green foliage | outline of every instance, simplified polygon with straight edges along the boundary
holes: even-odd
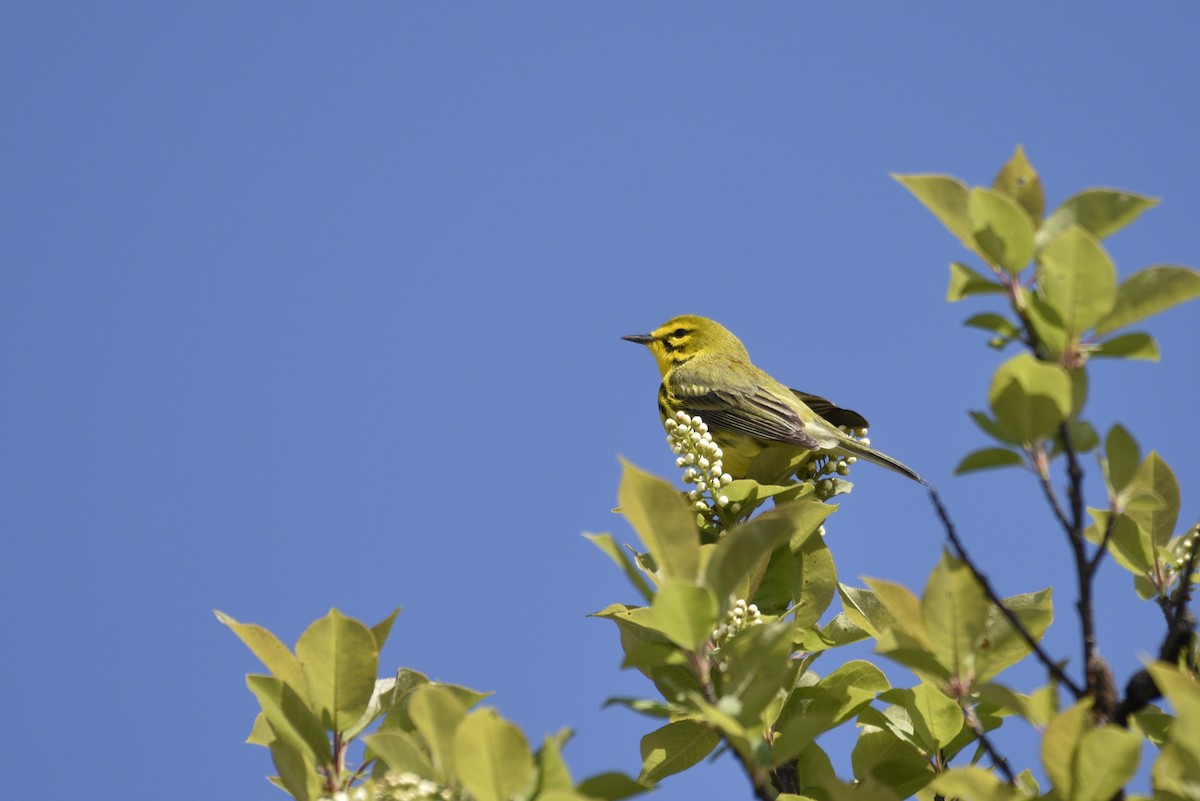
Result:
[[[703,500],[624,462],[618,507],[641,544],[623,546],[609,533],[586,535],[629,581],[636,604],[613,603],[593,615],[616,626],[624,666],[648,678],[648,696],[608,700],[655,721],[641,741],[639,776],[610,772],[575,782],[562,755],[569,730],[546,737],[536,751],[517,727],[480,703],[486,695],[402,669],[380,679],[378,658],[398,613],[371,627],[333,610],[302,633],[293,651],[264,628],[217,614],[268,670],[246,681],[260,708],[247,741],[268,749],[277,774],[270,780],[300,801],[332,798],[463,801],[614,801],[636,795],[714,755],[728,754],[740,764],[757,798],[781,801],[891,801],[910,796],[978,801],[1107,801],[1126,792],[1148,743],[1155,749],[1150,774],[1155,799],[1200,799],[1200,701],[1194,619],[1186,609],[1187,594],[1199,577],[1200,524],[1180,532],[1181,488],[1166,461],[1118,423],[1099,428],[1085,418],[1092,358],[1158,360],[1159,347],[1149,334],[1126,328],[1200,295],[1200,273],[1185,267],[1157,264],[1122,280],[1102,242],[1158,201],[1113,189],[1085,189],[1048,213],[1041,177],[1019,147],[987,188],[942,175],[895,176],[984,267],[951,262],[947,301],[1002,298],[1002,307],[970,315],[965,325],[987,333],[989,347],[1020,349],[996,366],[987,393],[988,409],[969,414],[991,443],[964,456],[956,474],[1023,465],[1033,474],[1067,540],[1079,580],[1072,606],[1088,635],[1079,662],[1045,655],[1040,644],[1054,617],[1051,588],[1001,598],[969,558],[935,490],[930,490],[951,541],[918,593],[885,578],[864,579],[865,588],[841,582],[824,527],[852,486],[828,455],[785,445],[766,448],[743,477]],[[1120,697],[1095,646],[1094,581],[1105,556],[1131,575],[1136,596],[1156,601],[1167,621],[1160,656]],[[1000,754],[991,734],[1002,727],[1039,740],[1046,789]],[[848,765],[833,766],[821,739],[841,726],[858,732]],[[1046,671],[1047,683],[1025,690],[1008,685],[1009,668],[1032,657]],[[1085,506],[1082,456],[1094,450],[1106,504]],[[842,657],[837,649],[867,640],[875,647],[872,659]],[[1062,504],[1051,470],[1062,464],[1070,503]],[[909,681],[888,680],[880,659],[898,666]],[[1150,704],[1162,694],[1170,710]]]
[[[617,625],[624,661],[648,677],[659,696],[611,701],[656,719],[658,728],[642,739],[642,780],[653,783],[690,767],[722,746],[740,763],[759,798],[892,799],[913,795],[1008,801],[1015,798],[1109,799],[1123,789],[1137,770],[1144,733],[1164,745],[1155,780],[1179,798],[1194,797],[1195,739],[1178,733],[1166,713],[1141,714],[1136,731],[1110,722],[1116,700],[1098,697],[1094,677],[1075,682],[1036,648],[1054,618],[1050,588],[1000,599],[983,581],[956,541],[933,569],[920,596],[892,581],[868,578],[863,588],[841,584],[824,533],[833,495],[849,493],[849,483],[821,493],[808,479],[815,456],[780,445],[763,452],[746,477],[723,489],[732,503],[716,516],[692,515],[680,492],[626,464],[619,494],[621,509],[642,541],[629,558],[608,534],[589,537],[625,572],[644,606],[614,604],[595,614]],[[1104,439],[1085,417],[1092,357],[1158,360],[1158,345],[1148,334],[1123,329],[1200,294],[1200,273],[1184,267],[1153,266],[1122,281],[1102,241],[1157,202],[1133,193],[1104,189],[1084,190],[1047,214],[1043,182],[1020,147],[988,187],[972,187],[949,175],[896,176],[985,267],[952,262],[947,299],[954,302],[981,295],[1004,298],[1004,308],[973,314],[965,324],[988,333],[990,347],[1022,349],[996,367],[988,393],[988,410],[970,414],[993,444],[964,456],[956,473],[1025,465],[1037,477],[1071,541],[1083,592],[1089,593],[1097,565],[1106,553],[1135,575],[1135,589],[1167,607],[1193,563],[1189,548],[1200,547],[1200,530],[1177,535],[1179,489],[1161,456],[1145,456],[1128,430],[1113,424]],[[1006,724],[1044,728],[1043,759],[1050,790],[1040,791],[1028,770],[1016,774],[996,755],[988,733]],[[1049,474],[1055,460],[1069,459],[1071,490],[1082,498],[1080,455],[1096,450],[1110,505],[1090,510],[1091,525],[1059,502]],[[853,721],[860,729],[845,784],[819,746],[823,734]],[[835,660],[838,647],[873,639],[877,654],[911,671],[915,684],[893,687],[876,665],[864,660]],[[1053,679],[1026,694],[999,682],[1005,671],[1034,653]],[[1058,711],[1062,692],[1075,694],[1074,706]],[[776,508],[754,516],[769,499]],[[1092,614],[1086,598],[1075,607]],[[974,763],[988,757],[992,771]]]
[[[490,708],[472,709],[486,695],[464,687],[432,682],[420,673],[402,668],[392,677],[376,678],[378,656],[399,610],[371,628],[334,610],[305,629],[293,652],[265,628],[237,621],[220,612],[215,613],[260,659],[271,675],[249,675],[246,682],[262,708],[248,741],[268,748],[277,773],[271,780],[299,801],[316,801],[344,794],[350,798],[500,801],[612,801],[649,790],[648,786],[617,773],[597,776],[575,785],[560,752],[570,734],[567,730],[547,739],[538,753],[533,752],[521,731]],[[356,738],[365,744],[362,762],[355,768],[347,757]]]

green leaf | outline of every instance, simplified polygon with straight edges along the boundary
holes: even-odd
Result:
[[[390,709],[394,701],[400,697],[396,687],[397,681],[395,676],[376,680],[372,695],[364,711],[358,720],[344,732],[344,739],[348,740],[357,736],[377,719],[385,715]]]
[[[861,781],[871,779],[889,789],[902,798],[912,795],[927,785],[935,775],[933,769],[924,755],[912,745],[898,738],[890,731],[867,726],[862,731],[852,752],[851,759],[855,777]]]
[[[715,628],[718,616],[718,603],[711,590],[706,587],[698,587],[669,581],[661,586],[653,601],[651,622],[654,628],[682,648],[694,651],[709,638]]]
[[[396,607],[390,615],[370,629],[376,642],[376,650],[381,651],[390,632],[394,622],[400,611],[400,607]]]
[[[797,539],[797,545],[812,535],[833,510],[830,505],[812,500],[804,500],[777,508],[731,530],[718,542],[705,571],[705,581],[717,598],[723,601],[745,580],[753,570],[768,558],[775,549]]]
[[[1015,275],[1021,272],[1029,263],[1034,253],[1034,224],[1027,212],[1013,200],[1005,195],[982,187],[975,187],[970,192],[967,205],[967,214],[975,244],[974,249],[991,264]]]
[[[1109,551],[1120,566],[1137,576],[1144,576],[1153,571],[1154,561],[1154,546],[1148,531],[1139,526],[1137,522],[1126,513],[1122,513],[1112,520],[1112,527],[1108,547]],[[1103,532],[1108,526],[1111,515],[1107,510],[1090,510],[1096,521],[1086,532],[1089,539],[1098,543],[1103,539]]]
[[[313,764],[307,759],[301,750],[282,741],[277,741],[271,744],[270,749],[273,763],[278,774],[279,784],[298,801],[317,801],[322,794],[322,784]]]
[[[816,633],[825,647],[836,647],[862,641],[872,635],[853,623],[845,612],[844,612],[836,615]],[[817,644],[810,642],[806,636],[799,644],[802,650],[817,650]]]
[[[850,660],[820,680],[815,686],[795,689],[794,696],[808,700],[803,709],[804,713],[827,719],[827,729],[849,720],[861,708],[879,693],[889,690],[891,686],[885,674],[876,666],[867,660]]]
[[[955,702],[930,683],[924,682],[911,689],[892,689],[880,694],[880,701],[898,705],[906,711],[912,728],[915,742],[926,753],[936,753],[946,748],[958,735],[964,724],[963,710]]]
[[[518,727],[503,719],[492,709],[480,709],[466,715],[453,734],[454,761],[458,778],[476,801],[508,801],[526,789],[534,776],[534,762],[531,750],[523,734]]]
[[[1200,272],[1187,267],[1171,265],[1157,265],[1142,270],[1130,276],[1119,287],[1115,304],[1108,314],[1095,325],[1095,334],[1100,335],[1122,328],[1170,308],[1200,296]]]
[[[768,747],[766,743],[760,740],[761,727],[752,735],[749,729],[741,724],[734,715],[738,712],[738,703],[732,699],[723,699],[717,704],[710,704],[698,693],[688,699],[690,705],[694,706],[698,715],[718,733],[726,745],[747,759],[758,759],[755,751],[766,751]]]
[[[720,650],[725,660],[725,669],[721,677],[720,690],[721,702],[728,698],[736,699],[740,708],[736,716],[741,725],[752,726],[759,722],[760,715],[782,690],[788,689],[799,665],[790,659],[792,648],[792,626],[786,621],[777,621],[747,628],[737,635]]]
[[[641,794],[653,789],[652,785],[641,783],[622,773],[616,772],[606,772],[585,779],[578,784],[577,791],[587,797],[604,801],[615,801]]]
[[[695,514],[687,505],[682,494],[665,481],[650,475],[623,460],[624,469],[618,497],[622,511],[652,555],[665,576],[681,581],[694,582],[699,575],[700,561],[699,534],[695,524]]]
[[[1112,338],[1095,346],[1091,353],[1095,357],[1123,358],[1136,360],[1159,361],[1161,356],[1156,342],[1150,335],[1139,332],[1135,332]]]
[[[956,178],[944,175],[922,175],[918,174],[904,175],[895,174],[891,176],[907,189],[941,221],[946,228],[953,234],[969,249],[974,250],[975,245],[968,213],[969,190],[965,184]]]
[[[963,712],[956,703],[937,688],[928,682],[923,682],[910,690],[913,694],[913,704],[909,711],[916,731],[925,733],[935,748],[945,748],[955,739],[964,726]]]
[[[1127,513],[1142,529],[1149,533],[1155,547],[1165,546],[1169,543],[1177,521],[1181,499],[1179,485],[1169,465],[1153,450],[1138,468],[1125,494],[1131,497],[1144,494],[1155,496],[1162,502],[1154,508],[1144,509],[1128,507]]]
[[[428,677],[418,672],[403,667],[396,672],[396,683],[393,689],[393,697],[390,708],[380,728],[396,728],[409,732],[416,731],[415,727],[408,715],[407,710],[408,701],[411,694],[418,687],[429,683]]]
[[[995,373],[989,393],[989,402],[997,420],[1009,434],[1025,442],[1031,442],[1045,438],[1067,419],[1072,407],[1072,389],[1070,377],[1065,369],[1058,365],[1039,361],[1027,352],[1016,356],[1001,365]]]
[[[1122,492],[1128,485],[1137,471],[1141,458],[1138,444],[1129,432],[1119,424],[1115,424],[1110,430],[1106,439],[1105,448],[1107,478],[1110,488],[1114,494]]]
[[[358,720],[366,710],[374,691],[377,672],[378,652],[374,635],[365,625],[332,609],[328,615],[309,626],[296,643],[296,653],[302,666],[312,704],[319,710],[326,726],[336,731],[344,731]]]
[[[381,775],[388,770],[397,773],[410,772],[427,779],[435,775],[430,761],[414,737],[406,732],[395,729],[378,731],[363,738],[369,750],[368,758],[372,755],[379,759],[375,775]]]
[[[933,644],[922,608],[922,602],[909,590],[901,585],[883,580],[866,578],[865,581],[877,600],[891,617],[887,628],[897,628],[917,641],[927,650],[933,651]]]
[[[1086,331],[1092,328],[1113,309],[1117,296],[1116,270],[1110,258],[1096,237],[1084,229],[1078,226],[1069,228],[1045,246],[1039,258],[1038,283],[1040,296],[1056,311],[1070,340],[1076,340]]]
[[[950,277],[945,300],[949,302],[956,302],[968,296],[980,294],[1002,293],[1006,290],[1003,285],[975,271],[968,266],[960,262],[952,262],[950,266]]]
[[[1040,220],[1044,211],[1045,202],[1043,186],[1038,174],[1028,160],[1022,147],[1018,144],[1013,155],[996,176],[993,182],[993,189],[1011,198],[1021,206],[1035,224]]]
[[[246,744],[258,745],[266,747],[277,739],[265,715],[260,711],[255,717],[250,734],[245,741]]]
[[[837,588],[837,574],[832,555],[824,539],[820,537],[810,537],[802,546],[794,561],[799,566],[801,577],[798,596],[792,610],[793,622],[799,626],[815,625],[831,604]]]
[[[1058,310],[1040,295],[1022,289],[1021,294],[1026,310],[1027,318],[1035,340],[1040,343],[1044,358],[1049,361],[1061,361],[1062,357],[1070,350],[1073,358],[1077,346]]]
[[[996,421],[989,417],[985,413],[978,411],[970,411],[968,414],[980,429],[993,438],[1001,442],[1014,445],[1022,445],[1021,440],[1013,436]]]
[[[1156,685],[1170,701],[1175,713],[1176,719],[1169,729],[1170,742],[1174,747],[1178,760],[1190,775],[1194,783],[1200,781],[1200,687],[1194,677],[1186,675],[1176,667],[1163,662],[1156,662],[1147,666]]]
[[[871,590],[838,583],[838,590],[843,602],[844,612],[849,622],[866,632],[871,638],[878,639],[882,632],[896,625],[896,620]]]
[[[1020,466],[1024,464],[1024,458],[1022,454],[1005,448],[985,448],[974,451],[963,458],[955,469],[955,476],[982,470],[1013,466]]]
[[[938,796],[963,801],[1014,801],[1019,798],[1024,798],[1020,790],[1004,783],[994,773],[978,766],[955,767],[938,775],[930,785],[930,789]]]
[[[242,623],[219,611],[213,610],[217,619],[231,629],[273,675],[286,683],[307,702],[308,698],[308,691],[300,661],[296,657],[272,632],[258,625]]]
[[[535,797],[544,798],[544,794],[549,791],[574,792],[575,786],[568,767],[562,756],[562,749],[573,734],[569,728],[562,728],[554,735],[548,735],[543,738],[543,744],[535,756],[538,779]]]
[[[1078,453],[1088,453],[1098,448],[1100,443],[1099,436],[1092,425],[1086,421],[1073,420],[1067,423],[1074,449]],[[1058,452],[1060,443],[1056,441],[1054,452]]]
[[[776,730],[772,751],[774,764],[780,764],[791,759],[811,745],[818,735],[842,724],[866,707],[877,694],[890,686],[884,674],[877,667],[863,660],[851,660],[815,684],[797,687],[791,692],[774,725]]]
[[[983,590],[967,566],[944,551],[941,560],[930,576],[922,600],[925,621],[937,660],[958,677],[974,676],[976,651],[987,624],[989,605]]]
[[[303,754],[309,763],[326,765],[332,763],[332,749],[326,732],[307,704],[288,684],[273,676],[249,675],[245,678],[247,685],[258,701],[277,742],[282,742]]]
[[[1090,713],[1093,699],[1086,697],[1055,717],[1046,728],[1042,740],[1041,753],[1043,766],[1047,775],[1053,783],[1057,796],[1063,799],[1075,799],[1075,756],[1084,732],[1091,729]]]
[[[455,761],[457,753],[454,743],[455,731],[467,713],[467,707],[454,693],[444,687],[432,683],[419,686],[414,690],[408,704],[408,713],[416,729],[424,739],[430,750],[437,776],[443,783],[457,775]]]
[[[714,750],[720,741],[720,736],[704,722],[692,719],[682,719],[670,723],[644,736],[640,747],[643,766],[638,781],[642,783],[657,783],[666,777],[683,771],[699,762]],[[581,784],[581,791],[586,791]]]
[[[1079,225],[1101,240],[1125,226],[1147,209],[1157,204],[1158,199],[1112,189],[1095,188],[1083,191],[1068,199],[1045,219],[1037,236],[1037,247],[1043,247],[1073,225]]]
[[[994,605],[989,605],[987,619],[976,649],[975,664],[975,680],[988,681],[1005,669],[1017,663],[1032,650],[1012,626],[1007,617]],[[1053,620],[1052,589],[1048,587],[1040,591],[1013,596],[1003,599],[1004,606],[1013,612],[1024,628],[1036,641],[1040,640]]]
[[[1017,327],[1007,318],[1002,315],[994,313],[981,313],[972,316],[963,322],[965,326],[972,327],[995,332],[1006,338],[1015,337],[1018,333]]]
[[[1139,735],[1114,725],[1107,725],[1083,732],[1075,759],[1072,801],[1106,801],[1111,798],[1134,777],[1139,763],[1142,740]]]
[[[650,601],[653,595],[653,591],[641,573],[632,563],[624,550],[620,547],[609,533],[592,534],[584,532],[583,536],[595,545],[623,570],[626,576],[645,601]]]

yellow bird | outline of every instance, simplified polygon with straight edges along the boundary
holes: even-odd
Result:
[[[722,449],[725,470],[735,478],[743,478],[754,459],[771,443],[787,443],[814,451],[828,451],[855,456],[880,465],[927,485],[913,469],[842,432],[838,427],[865,428],[868,422],[855,412],[838,407],[823,398],[790,389],[751,363],[747,350],[734,334],[713,320],[693,315],[675,317],[650,333],[624,336],[625,340],[646,345],[654,355],[663,379],[658,394],[658,408],[663,421],[681,412],[704,419],[716,444]]]

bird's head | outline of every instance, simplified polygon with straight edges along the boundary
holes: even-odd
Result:
[[[661,373],[665,376],[670,370],[697,356],[722,353],[748,360],[744,346],[732,333],[715,321],[697,315],[682,315],[671,319],[648,334],[628,335],[621,338],[629,341],[646,345],[653,353]]]

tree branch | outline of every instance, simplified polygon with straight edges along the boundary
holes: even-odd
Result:
[[[958,558],[966,565],[980,585],[988,599],[997,607],[1051,675],[1061,684],[1069,689],[1076,699],[1083,697],[1084,691],[1048,655],[1014,612],[1005,605],[986,577],[967,553],[945,508],[935,488],[929,487],[929,494],[949,540]]]

